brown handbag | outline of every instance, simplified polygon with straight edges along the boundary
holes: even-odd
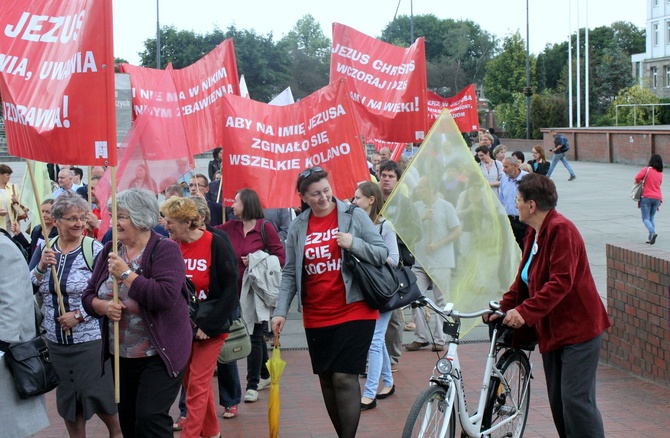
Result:
[[[12,210],[13,210],[16,221],[24,220],[28,218],[28,213],[27,215],[28,210],[27,208],[18,202],[13,202],[12,205]],[[16,197],[16,193],[14,184],[12,187],[13,196]]]

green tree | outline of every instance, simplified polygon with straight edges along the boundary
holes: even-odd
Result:
[[[618,119],[617,116],[617,105],[652,104],[660,103],[660,99],[648,89],[643,88],[636,84],[634,86],[620,90],[617,96],[610,105],[607,111],[609,118],[614,120],[618,120],[617,126],[652,125],[652,115],[654,112],[651,107],[645,106],[627,106],[618,108]],[[655,111],[655,115],[653,123],[659,124],[659,116],[658,111]]]
[[[165,68],[168,63],[172,63],[174,69],[180,69],[188,66],[194,63],[212,50],[225,39],[220,29],[215,29],[213,32],[203,35],[187,30],[178,30],[172,26],[163,26],[160,31],[161,68]],[[147,67],[156,67],[156,38],[146,39],[144,43],[145,50],[139,53],[140,59],[140,65]]]
[[[290,77],[288,53],[284,46],[273,43],[272,34],[258,35],[252,30],[238,30],[234,26],[230,26],[224,35],[225,39],[232,38],[234,42],[239,74],[244,74],[250,96],[255,100],[268,102],[289,84]]]
[[[289,33],[280,40],[279,44],[288,52],[290,61],[289,70],[290,78],[289,85],[295,98],[302,98],[323,87],[329,83],[331,41],[324,34],[319,24],[312,15],[308,14],[298,20]]]
[[[516,138],[526,138],[526,96],[519,92],[511,93],[511,100],[500,104],[496,107],[495,112],[496,124],[505,132],[507,137]]]
[[[541,139],[543,135],[540,130],[547,127],[554,126],[568,126],[567,101],[564,97],[554,94],[545,91],[545,92],[532,95],[530,111],[531,125],[531,138],[537,139]]]
[[[526,53],[525,44],[518,31],[517,32],[505,38],[503,42],[502,51],[496,58],[489,62],[486,68],[486,75],[484,78],[485,95],[492,107],[505,103],[512,104],[515,99],[515,93],[521,93],[526,85],[526,74],[525,70],[526,60]],[[531,56],[530,63],[531,81],[531,85],[535,83],[535,58]]]

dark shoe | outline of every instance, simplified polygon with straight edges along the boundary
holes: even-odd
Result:
[[[406,350],[411,351],[417,351],[421,349],[422,348],[426,347],[431,343],[427,342],[422,343],[417,341],[413,341],[412,343],[406,345]]]
[[[394,373],[398,371],[398,365],[394,363],[395,364],[391,364],[390,369],[391,367],[391,372]]]
[[[445,349],[445,345],[443,344],[433,344],[432,349],[432,351],[437,352],[442,351]]]
[[[651,238],[649,242],[650,245],[654,245],[657,238],[658,234],[654,233]]]
[[[371,402],[367,404],[361,402],[361,411],[364,411],[376,408],[377,407],[377,403],[376,399],[373,399],[372,402]]]
[[[391,388],[391,390],[385,393],[380,393],[376,394],[376,399],[385,399],[389,397],[390,396],[395,394],[396,388],[394,384]]]
[[[572,175],[568,180],[568,181],[572,181],[576,179],[577,177],[574,175]]]

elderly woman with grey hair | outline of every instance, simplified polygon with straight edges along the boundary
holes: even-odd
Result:
[[[86,421],[96,414],[102,419],[109,431],[110,436],[120,436],[120,431],[116,405],[113,395],[113,384],[110,371],[103,375],[88,365],[100,357],[101,333],[97,319],[82,308],[82,295],[90,278],[95,256],[102,250],[102,244],[84,235],[89,208],[87,201],[75,194],[62,194],[51,206],[51,216],[59,237],[52,239],[51,249],[45,248],[45,242],[40,242],[30,262],[31,280],[43,298],[43,306],[45,335],[53,362],[61,382],[57,389],[56,400],[58,413],[63,418],[70,437],[86,437]],[[59,306],[51,266],[55,267],[56,278],[63,298],[63,309]],[[108,372],[111,367],[108,362],[104,364]]]
[[[93,275],[84,293],[83,304],[87,313],[102,319],[103,354],[106,358],[113,354],[113,322],[119,322],[120,401],[118,407],[123,437],[172,436],[172,421],[169,410],[179,390],[190,352],[193,333],[188,310],[188,292],[184,289],[185,265],[178,244],[151,230],[158,222],[159,209],[155,194],[144,189],[130,189],[117,194],[117,212],[118,254],[112,252],[112,242],[107,243],[96,263]],[[118,283],[118,304],[113,301],[113,284]]]

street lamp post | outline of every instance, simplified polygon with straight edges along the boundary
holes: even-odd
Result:
[[[161,69],[161,64],[160,41],[160,34],[159,11],[159,0],[156,0],[157,19],[156,34],[156,61],[157,69]]]
[[[527,17],[526,28],[527,33],[526,40],[526,87],[525,91],[526,99],[526,139],[530,139],[530,107],[531,99],[530,76],[529,48],[529,9],[528,0],[526,0]]]

